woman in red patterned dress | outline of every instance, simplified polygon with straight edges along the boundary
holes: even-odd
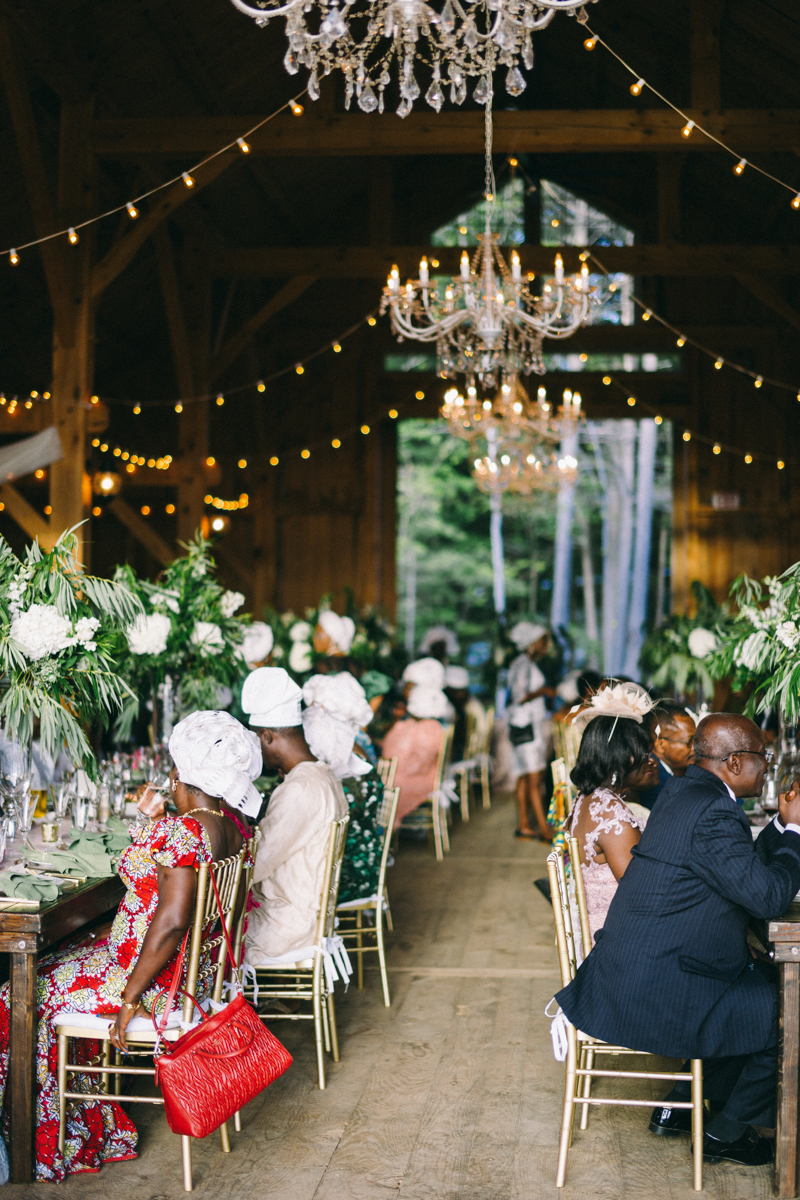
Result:
[[[132,830],[133,843],[122,852],[117,871],[128,889],[109,931],[95,931],[85,943],[45,957],[39,964],[38,992],[36,1179],[60,1181],[68,1174],[97,1171],[104,1163],[136,1158],[137,1136],[136,1127],[117,1102],[67,1104],[65,1154],[58,1152],[57,1039],[53,1017],[63,1011],[108,1015],[113,1045],[125,1050],[125,1030],[133,1015],[148,1015],[159,993],[170,985],[178,948],[193,918],[197,867],[239,853],[246,825],[221,808],[221,802],[254,816],[261,801],[251,782],[263,768],[257,738],[226,712],[198,712],[178,724],[169,743],[175,765],[169,777],[176,817],[162,812],[144,827]],[[0,1096],[4,1097],[8,1068],[9,1026],[9,984],[0,989]],[[213,963],[202,955],[196,997],[204,1000],[210,992]]]

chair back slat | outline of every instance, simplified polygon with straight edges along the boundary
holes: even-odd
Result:
[[[385,789],[384,796],[377,818],[377,822],[383,829],[383,842],[376,893],[380,904],[382,900],[391,841],[393,833],[400,793],[400,788],[396,787],[390,790]]]
[[[331,823],[326,861],[320,898],[320,905],[315,942],[319,946],[323,937],[332,937],[335,930],[336,908],[342,863],[344,855],[349,815],[336,820]]]
[[[442,728],[442,736],[440,742],[437,760],[435,780],[432,792],[437,792],[441,787],[449,762],[454,730],[454,726],[450,724]]]
[[[387,789],[391,789],[394,785],[394,781],[398,763],[398,756],[390,759],[380,758],[378,761],[376,770],[381,780]]]
[[[564,862],[563,850],[559,849],[551,852],[547,858],[547,864],[556,932],[556,938],[562,982],[562,986],[566,986],[575,976],[577,969],[577,959]]]
[[[582,949],[582,958],[586,957],[592,948],[593,942],[589,924],[588,909],[583,873],[581,866],[579,846],[577,838],[568,834],[567,843],[580,925]]]
[[[495,718],[495,708],[492,706],[486,710],[485,718],[482,724],[480,744],[475,753],[488,754],[491,748],[491,741]]]
[[[189,949],[186,973],[186,995],[183,1008],[184,1021],[191,1020],[194,1005],[191,996],[196,992],[202,948],[209,952],[224,945],[224,934],[221,928],[204,938],[203,933],[207,926],[217,918],[228,926],[235,904],[246,851],[244,845],[239,853],[211,864],[203,863],[198,867],[194,918],[189,941]],[[218,907],[209,876],[212,871],[220,894],[220,904]],[[217,970],[214,989],[215,993],[221,986],[221,971]],[[224,958],[224,952],[220,948],[219,953]]]

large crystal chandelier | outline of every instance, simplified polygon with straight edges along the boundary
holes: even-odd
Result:
[[[421,260],[419,278],[401,285],[397,266],[392,267],[382,298],[381,312],[390,311],[392,328],[399,338],[437,344],[437,370],[444,379],[466,374],[469,387],[477,380],[487,389],[510,383],[518,374],[543,373],[542,338],[561,339],[572,336],[586,320],[596,296],[585,261],[578,275],[565,277],[561,255],[556,254],[554,276],[544,279],[539,295],[532,292],[532,277],[523,280],[518,252],[512,250],[510,270],[499,250],[498,235],[492,232],[495,186],[492,159],[491,81],[487,80],[485,131],[486,212],[484,233],[478,235],[479,246],[471,261],[466,251],[462,252],[458,277],[431,278],[426,257]]]
[[[384,92],[396,69],[400,87],[399,116],[407,116],[422,91],[414,75],[415,60],[429,66],[433,77],[425,95],[426,102],[439,113],[448,87],[451,102],[461,105],[467,95],[467,78],[479,78],[473,97],[481,105],[485,100],[485,81],[496,66],[506,67],[506,91],[516,98],[527,85],[519,66],[520,58],[526,70],[533,68],[532,32],[545,28],[559,10],[586,22],[584,4],[596,0],[446,0],[439,11],[420,0],[259,0],[254,4],[232,0],[235,7],[263,27],[276,17],[286,17],[287,51],[283,63],[289,74],[296,74],[302,65],[310,71],[307,88],[310,98],[318,99],[320,78],[338,67],[345,75],[345,106],[349,108],[354,92],[359,106],[364,112],[384,111]]]

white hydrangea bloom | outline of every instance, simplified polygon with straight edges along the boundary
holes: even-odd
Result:
[[[292,641],[297,643],[304,642],[308,642],[313,632],[312,627],[307,621],[298,621],[292,627],[288,633]]]
[[[75,638],[88,651],[96,650],[97,644],[95,640],[95,636],[100,626],[100,620],[94,617],[86,617],[78,620],[75,625]]]
[[[291,670],[297,673],[302,673],[310,669],[312,665],[311,652],[311,647],[309,643],[302,641],[294,641],[289,656],[289,666]]]
[[[192,632],[190,640],[194,645],[199,647],[203,655],[219,654],[226,644],[220,626],[213,622],[197,621]]]
[[[161,592],[151,594],[151,602],[154,607],[162,605],[177,615],[180,610],[180,606],[176,597],[167,592],[161,593]]]
[[[75,644],[75,639],[70,636],[72,631],[70,618],[62,616],[55,607],[49,605],[33,604],[26,611],[18,613],[11,623],[10,636],[22,646],[24,652],[29,659],[35,661],[49,654],[55,654]]]
[[[699,627],[692,630],[688,637],[688,648],[693,657],[700,659],[704,659],[714,652],[717,646],[717,637],[712,631]]]
[[[245,598],[244,594],[238,592],[227,590],[222,596],[220,600],[220,606],[222,613],[225,618],[230,618],[244,604]]]
[[[16,579],[11,581],[8,587],[9,608],[12,614],[18,613],[21,609],[23,605],[23,596],[27,589],[27,581],[21,576]]]
[[[779,641],[789,650],[793,650],[800,640],[800,631],[795,623],[789,619],[778,624],[776,631],[776,635]]]
[[[171,630],[171,622],[169,616],[159,613],[138,616],[127,631],[128,644],[133,653],[142,655],[147,654],[157,655],[164,653]]]

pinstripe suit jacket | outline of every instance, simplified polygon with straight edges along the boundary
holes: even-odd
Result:
[[[700,767],[690,766],[685,776],[670,779],[661,794],[616,893],[595,946],[568,987],[558,993],[558,1002],[577,1028],[604,1040],[666,1056],[699,1057],[753,1053],[764,1048],[774,1019],[775,987],[768,975],[754,968],[746,943],[749,917],[772,919],[781,915],[800,887],[800,835],[768,825],[754,846],[747,818],[718,778]]]

